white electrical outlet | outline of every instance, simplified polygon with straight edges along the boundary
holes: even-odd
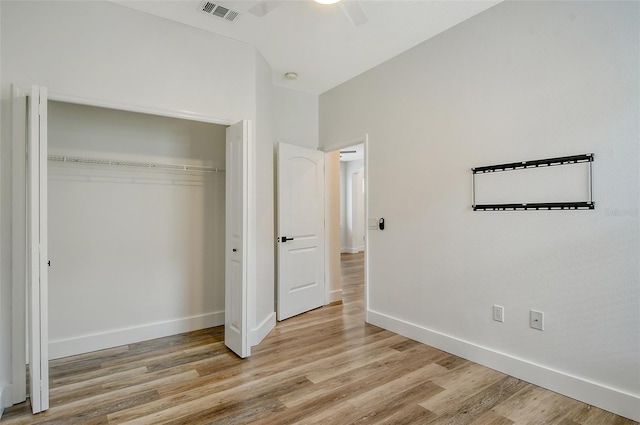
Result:
[[[539,311],[531,310],[530,313],[530,327],[534,329],[537,329],[543,331],[544,329],[544,313]]]
[[[494,305],[493,308],[493,320],[495,321],[504,322],[504,306]]]

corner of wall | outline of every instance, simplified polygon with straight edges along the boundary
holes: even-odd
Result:
[[[1,420],[4,411],[5,403],[5,396],[4,396],[6,391],[5,391],[4,387],[0,386],[0,418]]]
[[[250,212],[255,215],[255,230],[256,234],[255,263],[256,268],[255,279],[255,298],[250,297],[249,314],[254,316],[249,320],[250,334],[250,344],[254,345],[261,341],[272,328],[269,324],[275,321],[275,280],[274,264],[275,252],[274,208],[275,202],[273,180],[274,180],[273,155],[273,127],[272,102],[273,95],[272,72],[271,68],[260,52],[256,49],[255,94],[255,149],[254,153],[255,211]]]

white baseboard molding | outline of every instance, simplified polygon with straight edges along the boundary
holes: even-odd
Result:
[[[343,300],[342,299],[342,289],[338,289],[340,290],[336,290],[330,291],[330,303],[331,303]]]
[[[275,312],[273,312],[265,318],[256,328],[252,329],[251,334],[251,346],[257,345],[267,336],[269,332],[275,328],[276,322],[276,316]]]
[[[346,248],[341,248],[341,253],[344,253],[355,254],[359,252],[364,251],[364,248],[360,248],[356,247],[354,248],[348,247]]]
[[[640,421],[640,396],[635,395],[600,384],[537,364],[432,330],[369,309],[368,314],[368,322],[372,324],[477,363],[553,391],[633,420]]]
[[[49,344],[50,359],[55,359],[119,346],[142,341],[163,337],[210,327],[224,325],[224,311],[210,313],[178,319],[113,330],[105,332],[52,341]]]

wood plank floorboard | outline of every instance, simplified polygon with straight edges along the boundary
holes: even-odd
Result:
[[[521,424],[594,425],[630,425],[638,423],[560,395],[374,326],[364,323],[364,254],[343,254],[341,263],[343,300],[281,322],[252,353],[250,358],[241,360],[224,346],[224,328],[217,327],[50,361],[51,408],[46,412],[31,416],[29,401],[5,410],[0,425],[44,424],[89,425],[130,424],[148,425],[325,424],[353,425],[376,424],[501,425]]]

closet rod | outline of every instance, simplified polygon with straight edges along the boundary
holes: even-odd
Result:
[[[226,169],[203,166],[174,164],[156,163],[140,161],[120,160],[105,159],[97,158],[77,157],[62,155],[49,155],[47,160],[53,161],[69,163],[90,164],[131,167],[151,169],[156,169],[178,171],[201,172],[225,172]]]

